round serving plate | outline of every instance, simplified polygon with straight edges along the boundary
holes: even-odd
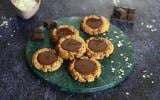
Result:
[[[67,70],[68,61],[64,61],[64,62],[60,68],[60,69],[54,72],[49,72],[45,73],[40,70],[36,69],[32,64],[32,56],[35,51],[41,48],[47,47],[55,49],[55,44],[51,42],[50,37],[50,32],[47,28],[43,31],[45,37],[43,41],[38,41],[40,42],[29,40],[26,47],[26,55],[29,65],[29,66],[34,73],[41,78],[50,83],[56,88],[60,89],[58,90],[73,92],[80,93],[84,93],[100,91],[110,88],[115,86],[121,82],[128,76],[132,69],[133,61],[133,49],[132,44],[128,37],[126,33],[122,32],[121,30],[116,27],[112,25],[110,25],[109,31],[100,35],[96,35],[95,37],[103,37],[107,38],[112,41],[112,42],[114,46],[114,50],[113,54],[108,57],[101,60],[99,60],[102,65],[102,72],[100,76],[96,81],[88,83],[82,83],[75,80],[70,76]],[[82,17],[64,17],[66,18],[57,19],[56,21],[58,25],[62,24],[66,24],[71,25],[78,29],[80,32],[80,36],[86,39],[93,36],[83,33],[80,28],[80,22],[82,19]]]

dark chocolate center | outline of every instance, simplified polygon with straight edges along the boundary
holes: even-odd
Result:
[[[89,18],[86,22],[87,25],[92,28],[99,28],[102,24],[102,20],[100,19],[93,18]]]
[[[57,57],[55,53],[56,52],[50,51],[47,51],[40,53],[37,58],[39,63],[43,65],[50,65],[54,63],[57,59]]]
[[[72,51],[73,52],[79,50],[80,46],[81,48],[81,43],[73,39],[67,39],[65,40],[64,40],[62,44],[61,43],[62,48],[68,51]]]
[[[100,40],[92,39],[94,40],[90,40],[88,44],[88,47],[92,50],[96,52],[103,52],[105,49],[106,51],[107,45],[105,42],[106,41]]]
[[[80,59],[76,61],[75,62],[74,66],[76,71],[82,74],[89,74],[95,71],[96,67],[96,64],[92,61],[87,59]]]
[[[57,37],[60,38],[70,35],[73,35],[74,33],[74,32],[67,28],[62,28],[58,29],[57,33]]]

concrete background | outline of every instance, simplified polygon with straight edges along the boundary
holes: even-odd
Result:
[[[43,0],[40,9],[36,15],[31,19],[26,21],[16,17],[14,12],[10,5],[10,0],[0,0],[0,96],[0,100],[64,100],[91,100],[95,99],[102,100],[160,100],[160,63],[160,29],[159,21],[160,15],[160,0],[122,0],[117,4],[120,6],[124,6],[129,7],[136,8],[137,18],[133,30],[128,29],[128,27],[123,27],[128,34],[130,38],[134,44],[134,54],[135,62],[133,71],[126,81],[111,89],[100,92],[88,94],[81,94],[69,93],[56,90],[44,81],[35,76],[30,70],[26,62],[25,53],[25,48],[29,35],[30,31],[41,24],[45,20],[51,18],[57,18],[69,16],[81,16],[88,15],[92,14],[103,15],[109,18],[112,12],[114,4],[112,0]],[[1,26],[4,21],[8,21],[8,25]],[[152,26],[152,28],[148,27]]]

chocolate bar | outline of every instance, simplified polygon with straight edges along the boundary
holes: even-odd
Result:
[[[36,33],[32,35],[32,40],[35,41],[40,41],[44,39],[44,35],[39,33]]]
[[[113,14],[111,15],[111,19],[116,21],[120,21],[124,22],[133,23],[133,22],[135,19],[135,9],[122,7],[114,7]]]
[[[53,29],[54,28],[58,25],[57,24],[55,21],[51,20],[46,20],[43,24],[43,26],[49,29]]]
[[[35,41],[42,41],[44,39],[44,35],[41,29],[35,29],[33,34],[32,35],[32,40]]]

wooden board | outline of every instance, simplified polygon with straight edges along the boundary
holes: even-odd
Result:
[[[36,69],[32,64],[31,62],[32,58],[32,54],[37,50],[41,48],[46,47],[54,48],[55,44],[52,43],[50,39],[50,33],[48,29],[44,30],[45,37],[44,41],[38,42],[33,41],[29,40],[26,47],[26,56],[30,67],[36,75],[48,82],[56,88],[60,89],[59,90],[72,92],[81,93],[94,92],[104,90],[113,87],[121,82],[128,76],[132,69],[133,61],[133,49],[132,44],[128,37],[126,33],[123,32],[114,26],[110,25],[109,31],[100,35],[95,36],[98,37],[105,37],[110,39],[114,45],[114,51],[112,55],[108,58],[102,59],[104,60],[99,60],[102,65],[102,72],[100,76],[96,81],[89,83],[81,83],[72,79],[72,77],[68,74],[67,69],[68,62],[66,61],[65,60],[60,69],[54,72],[45,73],[41,71]],[[66,24],[71,25],[80,30],[80,36],[86,39],[93,36],[83,33],[80,29],[80,22],[82,18],[83,17],[67,17],[65,18],[58,19],[55,21],[59,24],[58,25],[62,24]]]

